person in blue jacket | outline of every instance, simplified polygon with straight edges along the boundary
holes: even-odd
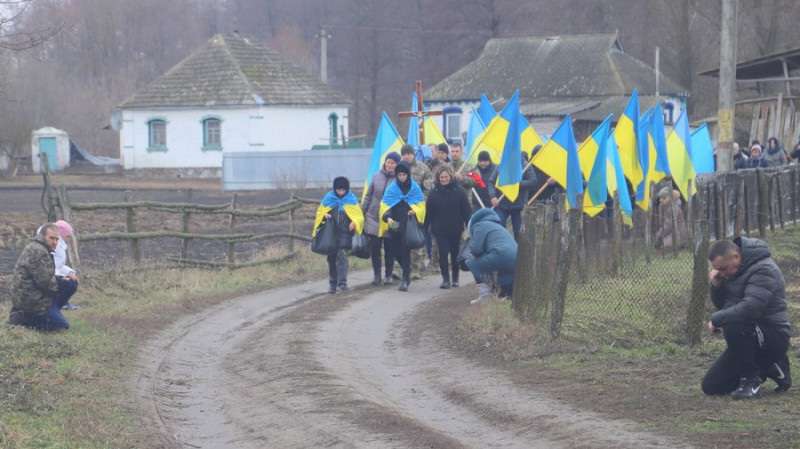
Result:
[[[517,255],[517,243],[511,235],[501,223],[500,219],[494,210],[483,208],[474,213],[469,224],[471,258],[465,262],[474,276],[478,293],[478,297],[469,303],[474,304],[489,299],[491,294],[491,289],[486,278],[497,272],[497,283],[500,288],[500,296],[511,296]]]

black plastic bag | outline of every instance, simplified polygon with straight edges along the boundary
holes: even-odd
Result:
[[[335,224],[332,220],[326,220],[326,222],[318,228],[317,232],[311,243],[311,250],[315,253],[325,255],[335,254],[338,250],[338,241]]]
[[[470,240],[469,236],[466,240],[461,243],[461,246],[457,255],[457,262],[459,267],[461,271],[470,271],[466,263],[469,259],[473,258],[472,252],[469,247],[470,245]]]
[[[362,259],[370,259],[371,253],[370,243],[367,237],[362,234],[354,234],[352,241],[352,246],[349,254]]]
[[[417,249],[425,246],[425,234],[422,228],[418,223],[415,217],[412,216],[408,218],[402,238],[402,244],[404,248],[411,249]]]

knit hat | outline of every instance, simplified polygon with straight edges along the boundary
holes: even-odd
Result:
[[[405,162],[400,162],[395,169],[395,175],[399,174],[400,173],[404,173],[410,176],[410,166]]]
[[[401,159],[400,155],[396,152],[391,152],[387,154],[385,160],[392,160],[396,163],[400,163]]]
[[[336,177],[333,181],[333,188],[334,190],[341,189],[349,190],[350,188],[350,184],[349,180],[345,177]]]
[[[489,152],[485,150],[482,150],[478,155],[478,161],[491,161],[491,158]]]
[[[660,189],[657,195],[659,199],[661,199],[669,197],[671,193],[671,189],[668,187],[662,187],[664,188]]]
[[[73,234],[73,230],[71,225],[67,222],[63,220],[59,220],[54,223],[59,229],[59,235],[63,238],[69,237]]]

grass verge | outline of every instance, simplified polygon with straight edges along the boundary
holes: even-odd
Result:
[[[148,430],[142,428],[136,404],[132,401],[127,380],[136,362],[140,343],[180,318],[236,295],[323,276],[326,266],[324,258],[303,249],[296,258],[279,264],[244,268],[235,271],[198,269],[158,269],[114,270],[84,273],[79,289],[71,302],[82,305],[84,309],[65,312],[72,328],[67,332],[42,333],[6,324],[9,302],[0,303],[0,392],[0,448],[148,448]],[[256,260],[278,256],[282,250],[274,248],[255,256]],[[351,268],[360,269],[368,263],[351,258]]]
[[[646,310],[657,314],[668,313],[655,307],[649,299],[642,299],[640,310],[592,306],[586,299],[629,297],[634,285],[639,296],[646,298],[648,289],[653,289],[653,279],[643,278],[636,284],[610,280],[593,284],[593,294],[569,296],[561,338],[554,340],[549,337],[549,329],[535,326],[519,320],[508,301],[497,301],[467,309],[457,326],[458,337],[471,357],[489,364],[503,366],[516,381],[582,408],[596,411],[607,417],[630,419],[648,430],[681,436],[697,447],[764,448],[796,448],[800,439],[800,412],[795,408],[797,387],[784,394],[773,394],[774,382],[765,382],[763,397],[753,401],[733,401],[728,397],[706,397],[698,386],[707,369],[725,348],[724,340],[719,336],[706,335],[701,345],[691,347],[679,344],[673,326],[648,326],[652,321]],[[800,313],[800,257],[800,228],[772,233],[768,242],[787,282],[787,296],[790,318],[798,335],[797,324]],[[673,260],[655,260],[648,272],[667,277],[666,282],[673,282],[674,269],[666,269],[658,264],[674,264]],[[797,368],[799,340],[793,336],[789,355],[793,365]],[[676,284],[676,291],[686,288],[692,279],[687,276],[683,286]],[[630,319],[624,318],[627,312],[634,313]]]

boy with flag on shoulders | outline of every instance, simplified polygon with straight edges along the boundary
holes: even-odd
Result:
[[[358,200],[351,190],[349,180],[345,177],[336,177],[333,182],[333,189],[324,196],[317,210],[312,236],[315,236],[321,224],[331,219],[335,226],[338,246],[338,250],[327,256],[327,260],[329,272],[329,288],[328,293],[335,294],[337,287],[341,291],[348,291],[347,274],[349,266],[347,255],[344,250],[351,248],[353,233],[356,232],[360,234],[363,230],[364,224],[364,215],[360,207]]]

